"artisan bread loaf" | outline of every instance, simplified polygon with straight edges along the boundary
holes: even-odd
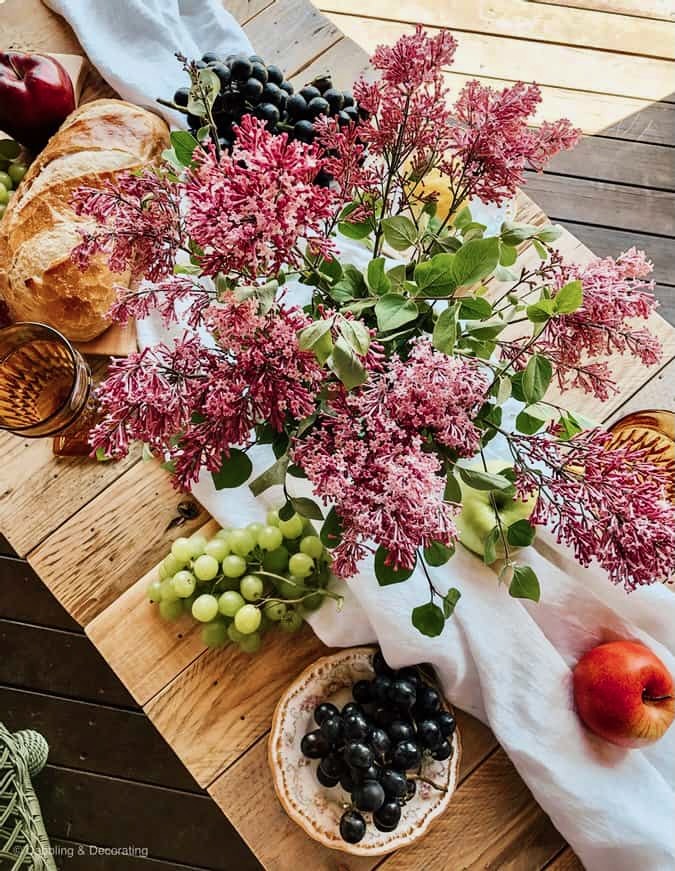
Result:
[[[109,324],[104,317],[115,297],[114,285],[128,285],[129,275],[110,272],[101,256],[95,256],[86,271],[81,271],[70,261],[70,253],[81,239],[79,231],[92,227],[89,219],[77,216],[70,207],[71,197],[78,186],[100,187],[122,170],[134,170],[156,160],[167,144],[168,132],[166,125],[158,116],[124,101],[105,99],[85,104],[72,113],[33,163],[9,205],[0,224],[0,297],[4,297],[15,320],[39,321],[54,326],[71,339],[81,341],[91,340],[103,332]]]

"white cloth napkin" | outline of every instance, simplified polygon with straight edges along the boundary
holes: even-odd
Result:
[[[338,616],[332,603],[327,603],[309,620],[320,639],[334,647],[379,641],[388,662],[395,667],[422,662],[434,664],[448,699],[489,725],[538,801],[590,871],[673,871],[675,867],[675,727],[646,751],[622,751],[585,731],[572,708],[570,671],[583,652],[605,640],[634,639],[644,642],[675,675],[675,594],[661,586],[641,589],[629,596],[612,586],[600,568],[583,569],[543,530],[522,558],[535,569],[542,585],[542,601],[538,604],[512,599],[491,570],[460,546],[448,565],[432,570],[435,586],[443,592],[454,585],[463,593],[454,615],[437,639],[423,637],[410,623],[410,610],[428,600],[427,581],[417,572],[405,583],[380,589],[370,559],[363,562],[358,577],[338,587],[346,595],[344,611]],[[196,57],[208,50],[251,52],[246,36],[215,0],[44,0],[68,19],[89,55],[104,76],[125,98],[148,105],[156,94],[171,94],[181,81],[173,55],[175,49]],[[194,495],[222,525],[235,526],[264,518],[266,510],[281,503],[281,489],[275,486],[256,499],[246,486],[216,493],[208,473],[194,486]],[[138,325],[142,345],[169,339],[172,332],[153,316]],[[370,256],[357,243],[343,242],[342,257],[358,265]],[[275,459],[267,446],[250,451],[257,475]],[[476,205],[475,216],[494,230],[504,216]],[[308,482],[292,478],[293,495],[309,495]],[[295,285],[290,298],[301,302],[308,289]],[[496,438],[489,447],[492,456],[505,456]],[[267,47],[256,46],[263,57]]]

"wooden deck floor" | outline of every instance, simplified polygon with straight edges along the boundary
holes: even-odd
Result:
[[[653,260],[664,315],[675,322],[675,169],[673,163],[675,136],[673,0],[560,0],[550,3],[510,0],[319,0],[319,4],[343,31],[366,49],[394,37],[415,22],[454,28],[461,45],[456,64],[448,79],[455,88],[474,75],[496,84],[518,78],[535,79],[544,85],[544,117],[569,116],[587,135],[577,152],[560,157],[545,175],[528,178],[527,192],[546,210],[599,254],[615,253],[633,244],[646,248]],[[200,789],[81,631],[24,561],[17,559],[0,541],[0,605],[0,718],[11,728],[35,727],[45,734],[53,748],[49,767],[37,784],[48,828],[61,852],[59,867],[68,871],[247,871],[260,867],[211,799]],[[0,7],[0,49],[11,43],[12,33],[6,24],[12,15],[31,16],[32,48],[73,51],[72,39],[53,44],[38,3],[10,0]],[[538,825],[523,828],[524,836],[542,847],[537,869],[571,871],[580,867],[569,850],[559,851],[560,836],[542,814]],[[149,858],[77,856],[79,845],[132,846],[147,848]],[[337,74],[344,55],[339,36],[326,32],[324,66],[329,58]],[[241,21],[265,8],[271,0],[228,0]],[[517,854],[490,855],[490,869],[536,870],[523,866]],[[499,754],[484,776],[502,776]],[[283,37],[289,44],[302,34]]]
[[[345,34],[369,52],[380,42],[389,42],[416,23],[452,29],[459,43],[455,62],[447,77],[454,92],[472,77],[498,88],[515,80],[538,81],[545,97],[537,121],[566,116],[585,133],[576,150],[558,156],[543,175],[529,174],[524,189],[552,219],[561,223],[598,255],[615,255],[634,244],[645,250],[653,261],[662,315],[675,324],[675,0],[469,0],[316,0],[319,7]]]

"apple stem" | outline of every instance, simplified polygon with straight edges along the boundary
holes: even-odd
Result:
[[[648,695],[645,690],[642,695],[643,701],[648,702],[658,702],[667,701],[673,698],[673,696],[669,695],[662,696],[658,697],[653,697]]]

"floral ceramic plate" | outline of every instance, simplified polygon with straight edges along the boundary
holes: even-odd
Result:
[[[365,814],[368,823],[366,835],[357,845],[348,844],[340,838],[339,822],[350,796],[339,786],[331,789],[323,787],[316,778],[317,762],[304,757],[299,749],[303,735],[316,727],[313,718],[313,710],[320,701],[330,701],[341,707],[351,699],[351,686],[356,680],[372,678],[374,674],[371,662],[375,647],[360,647],[348,649],[320,659],[307,668],[289,687],[280,700],[275,711],[268,747],[268,757],[277,796],[288,815],[311,837],[327,847],[357,855],[381,855],[409,845],[423,836],[431,824],[446,808],[456,787],[461,749],[459,733],[457,729],[452,738],[454,752],[450,759],[440,762],[426,759],[421,774],[448,788],[444,793],[420,781],[415,797],[402,808],[401,820],[396,830],[390,833],[382,833],[371,823],[370,814]]]

